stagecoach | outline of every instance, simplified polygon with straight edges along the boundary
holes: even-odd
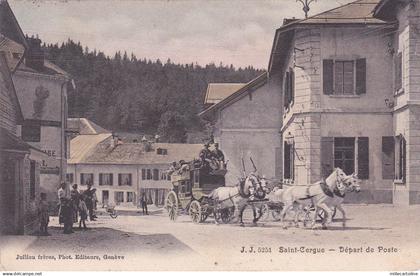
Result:
[[[175,221],[181,213],[188,214],[194,223],[199,223],[203,222],[210,216],[214,216],[217,222],[222,222],[227,223],[232,216],[233,212],[230,208],[222,208],[220,203],[216,202],[207,196],[214,190],[225,185],[226,163],[221,162],[219,166],[203,166],[202,162],[196,160],[182,165],[180,169],[172,173],[171,177],[172,189],[168,194],[165,201],[165,208],[171,221]]]

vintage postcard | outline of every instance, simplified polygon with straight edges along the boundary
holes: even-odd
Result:
[[[420,267],[420,18],[420,0],[144,0],[138,1],[0,0],[0,270],[5,273],[63,271],[387,271],[388,275],[417,275]]]

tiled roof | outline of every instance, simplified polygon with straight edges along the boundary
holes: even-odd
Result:
[[[97,143],[96,146],[91,148],[88,153],[77,159],[72,157],[77,155],[72,151],[83,152],[86,150],[81,148],[87,142],[90,144],[99,140],[93,137],[100,135],[82,135],[72,139],[70,149],[72,158],[68,163],[99,164],[170,164],[171,162],[180,160],[191,161],[197,158],[203,146],[202,144],[182,144],[160,143],[152,143],[150,150],[146,152],[142,143],[124,143],[113,147],[111,144],[112,137],[109,137]],[[167,154],[162,155],[157,153],[157,149],[167,149]]]
[[[381,0],[358,0],[327,11],[310,17],[302,20],[294,22],[290,24],[326,24],[360,23],[364,24],[367,23],[383,23],[383,21],[373,17],[373,11],[380,1]]]
[[[111,132],[105,129],[88,119],[84,118],[68,118],[67,123],[67,128],[72,131],[77,132],[82,135],[86,135],[105,134],[111,134]]]
[[[226,98],[244,86],[245,86],[245,83],[209,83],[207,89],[206,95],[204,103],[207,104],[215,104]]]
[[[277,68],[282,68],[284,61],[284,57],[290,46],[293,38],[293,33],[296,28],[303,28],[314,25],[319,26],[341,25],[360,26],[360,25],[379,26],[377,32],[381,26],[387,27],[391,25],[389,23],[374,17],[374,10],[380,1],[381,0],[358,0],[310,17],[306,19],[292,21],[276,30],[276,34],[274,40],[268,68],[270,73]]]
[[[70,142],[70,158],[68,161],[69,164],[79,163],[87,156],[103,141],[112,136],[112,134],[108,133],[107,134],[87,135],[80,135],[74,138]]]

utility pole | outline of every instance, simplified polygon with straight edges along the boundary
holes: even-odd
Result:
[[[302,3],[303,7],[303,10],[305,14],[305,18],[308,18],[308,13],[310,9],[310,4],[315,1],[317,0],[296,0],[296,2],[298,2]]]

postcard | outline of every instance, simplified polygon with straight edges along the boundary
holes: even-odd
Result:
[[[417,275],[420,263],[420,114],[420,0],[296,0],[245,0],[95,1],[0,0],[0,270],[5,273],[63,271],[279,271],[387,271],[392,275]]]

